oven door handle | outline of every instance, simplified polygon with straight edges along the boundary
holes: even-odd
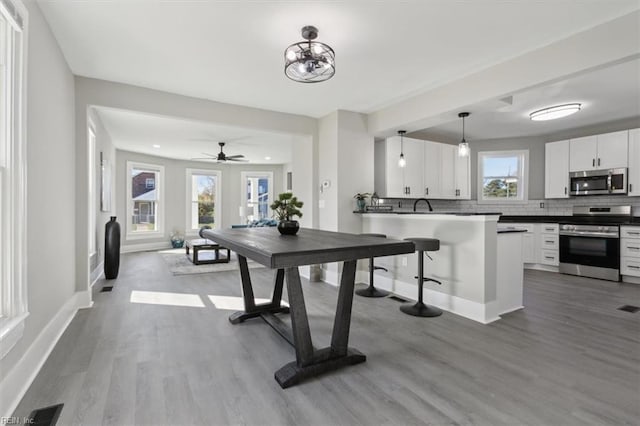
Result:
[[[619,238],[619,234],[617,233],[602,232],[582,231],[560,231],[558,235],[565,236],[572,236],[595,237]]]

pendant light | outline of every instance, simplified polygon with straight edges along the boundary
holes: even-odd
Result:
[[[469,144],[467,142],[465,138],[465,118],[471,114],[468,112],[462,112],[457,115],[462,119],[462,139],[458,146],[458,157],[465,157],[469,156],[470,152]]]
[[[398,162],[398,166],[402,168],[406,167],[406,161],[403,152],[403,138],[407,131],[403,130],[399,130],[398,133],[400,135],[401,141],[401,151],[400,156]]]

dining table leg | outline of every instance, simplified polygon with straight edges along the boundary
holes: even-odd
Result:
[[[287,364],[275,372],[275,378],[282,388],[287,388],[294,385],[307,378],[319,375],[323,373],[366,361],[366,356],[354,348],[349,348],[348,344],[356,268],[356,260],[344,262],[332,335],[331,346],[317,350],[313,348],[304,298],[298,268],[287,268],[286,273],[287,289],[291,311],[291,318],[294,344],[296,353],[296,361]]]
[[[238,255],[241,278],[241,283],[244,305],[244,311],[238,311],[229,316],[229,321],[233,324],[237,324],[243,322],[248,319],[258,317],[262,314],[289,313],[289,307],[282,304],[282,296],[284,281],[284,269],[277,269],[274,278],[274,288],[271,301],[261,304],[256,304],[250,275],[246,257]]]

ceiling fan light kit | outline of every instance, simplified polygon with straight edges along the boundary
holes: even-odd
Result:
[[[581,110],[581,103],[570,103],[544,108],[530,113],[530,119],[534,121],[544,121],[556,119],[568,116],[573,114]]]
[[[286,76],[293,81],[305,83],[315,83],[325,81],[333,77],[335,73],[335,54],[332,48],[326,44],[320,42],[314,41],[318,35],[318,29],[313,26],[306,26],[301,29],[302,37],[307,41],[302,41],[291,45],[284,51],[285,62],[284,71]]]
[[[220,147],[220,152],[216,155],[205,153],[202,154],[209,156],[204,158],[194,158],[191,160],[214,160],[219,163],[224,162],[230,161],[239,162],[247,162],[242,154],[236,155],[227,156],[223,151],[224,145],[225,147],[225,142],[219,142],[218,144]]]
[[[465,118],[471,114],[468,112],[462,112],[458,114],[458,117],[462,118],[462,139],[458,146],[458,157],[465,157],[469,156],[470,152],[469,145],[465,138]]]

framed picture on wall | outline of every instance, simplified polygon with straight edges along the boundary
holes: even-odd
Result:
[[[103,158],[103,152],[100,153],[101,174],[100,189],[101,187],[100,209],[104,212],[109,212],[111,209],[111,167],[110,163],[107,159]]]

